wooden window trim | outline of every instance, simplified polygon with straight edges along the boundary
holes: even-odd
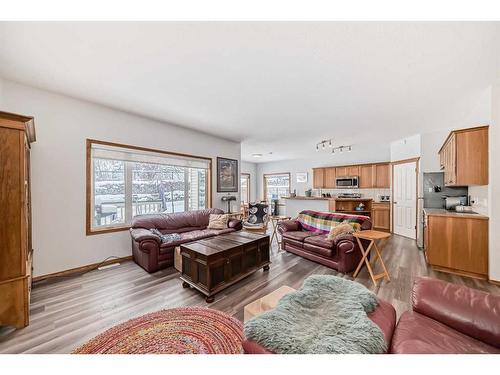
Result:
[[[263,197],[263,201],[266,201],[267,193],[266,177],[273,176],[288,175],[289,181],[289,191],[291,188],[291,173],[289,172],[283,172],[281,173],[271,173],[263,174],[263,193],[264,193]]]
[[[91,149],[93,144],[97,144],[143,151],[158,153],[167,155],[178,156],[207,160],[209,164],[207,176],[207,195],[206,208],[212,208],[212,158],[190,154],[180,153],[156,149],[104,141],[92,139],[86,139],[86,235],[93,235],[116,232],[129,230],[130,226],[128,225],[110,227],[100,228],[92,228],[92,180],[91,178],[92,174]]]
[[[240,176],[240,180],[242,176],[246,176],[248,179],[247,185],[248,183],[247,189],[247,193],[248,203],[250,203],[251,191],[250,183],[251,179],[251,174],[249,173],[241,173]],[[241,179],[240,181],[240,190],[241,188]]]

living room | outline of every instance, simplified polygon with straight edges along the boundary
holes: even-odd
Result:
[[[199,22],[183,21],[132,22],[47,22],[24,21],[0,22],[0,147],[3,225],[0,237],[0,364],[10,354],[90,354],[236,354],[245,363],[244,354],[331,354],[357,354],[483,354],[500,352],[500,237],[500,177],[496,163],[500,156],[500,23],[495,20],[468,22],[399,22],[309,21]]]

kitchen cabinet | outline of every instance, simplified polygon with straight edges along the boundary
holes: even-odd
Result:
[[[482,126],[473,128],[452,131],[439,151],[440,163],[441,170],[444,170],[444,182],[445,186],[457,186],[486,185],[489,183],[488,168],[488,126]]]
[[[319,168],[313,168],[313,188],[318,189],[325,188],[332,189],[336,188],[336,178],[351,176],[359,176],[359,188],[390,188],[391,184],[391,164],[387,162],[385,163],[380,163],[357,165],[331,167]]]
[[[335,172],[337,177],[344,177],[348,176],[347,167],[343,166],[339,167],[334,168],[337,170]]]
[[[371,188],[375,185],[374,184],[375,166],[370,164],[368,165],[363,165],[359,166],[359,188]]]
[[[374,202],[372,205],[372,226],[374,230],[390,232],[391,227],[390,212],[390,203],[382,203]]]
[[[324,188],[324,186],[325,168],[313,168],[313,188],[318,189]]]
[[[390,188],[391,184],[391,183],[390,179],[391,173],[390,174],[391,167],[390,163],[383,163],[381,164],[374,164],[374,182],[373,187],[376,188]]]
[[[359,166],[357,165],[353,165],[355,166],[348,166],[347,169],[347,176],[359,176],[360,172],[359,170]]]
[[[448,213],[442,209],[443,213],[436,213],[426,214],[425,220],[426,226],[424,230],[424,247],[427,261],[435,270],[479,278],[487,278],[488,272],[488,218],[481,215]]]
[[[326,188],[335,188],[336,186],[336,168],[334,167],[327,167],[329,168],[325,168],[325,174],[324,172],[325,177],[324,186]]]

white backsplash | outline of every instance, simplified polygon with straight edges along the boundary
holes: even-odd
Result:
[[[379,201],[379,195],[386,195],[391,196],[391,188],[385,188],[383,189],[313,189],[313,196],[321,196],[322,193],[329,193],[333,196],[343,193],[357,193],[361,194],[362,198],[371,198],[375,200],[375,201]]]

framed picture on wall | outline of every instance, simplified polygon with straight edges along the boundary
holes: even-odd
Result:
[[[238,192],[238,186],[240,181],[238,171],[238,161],[234,159],[223,158],[221,157],[217,157],[217,192]]]
[[[296,182],[299,183],[306,183],[308,178],[308,176],[307,172],[297,172],[296,175]]]

